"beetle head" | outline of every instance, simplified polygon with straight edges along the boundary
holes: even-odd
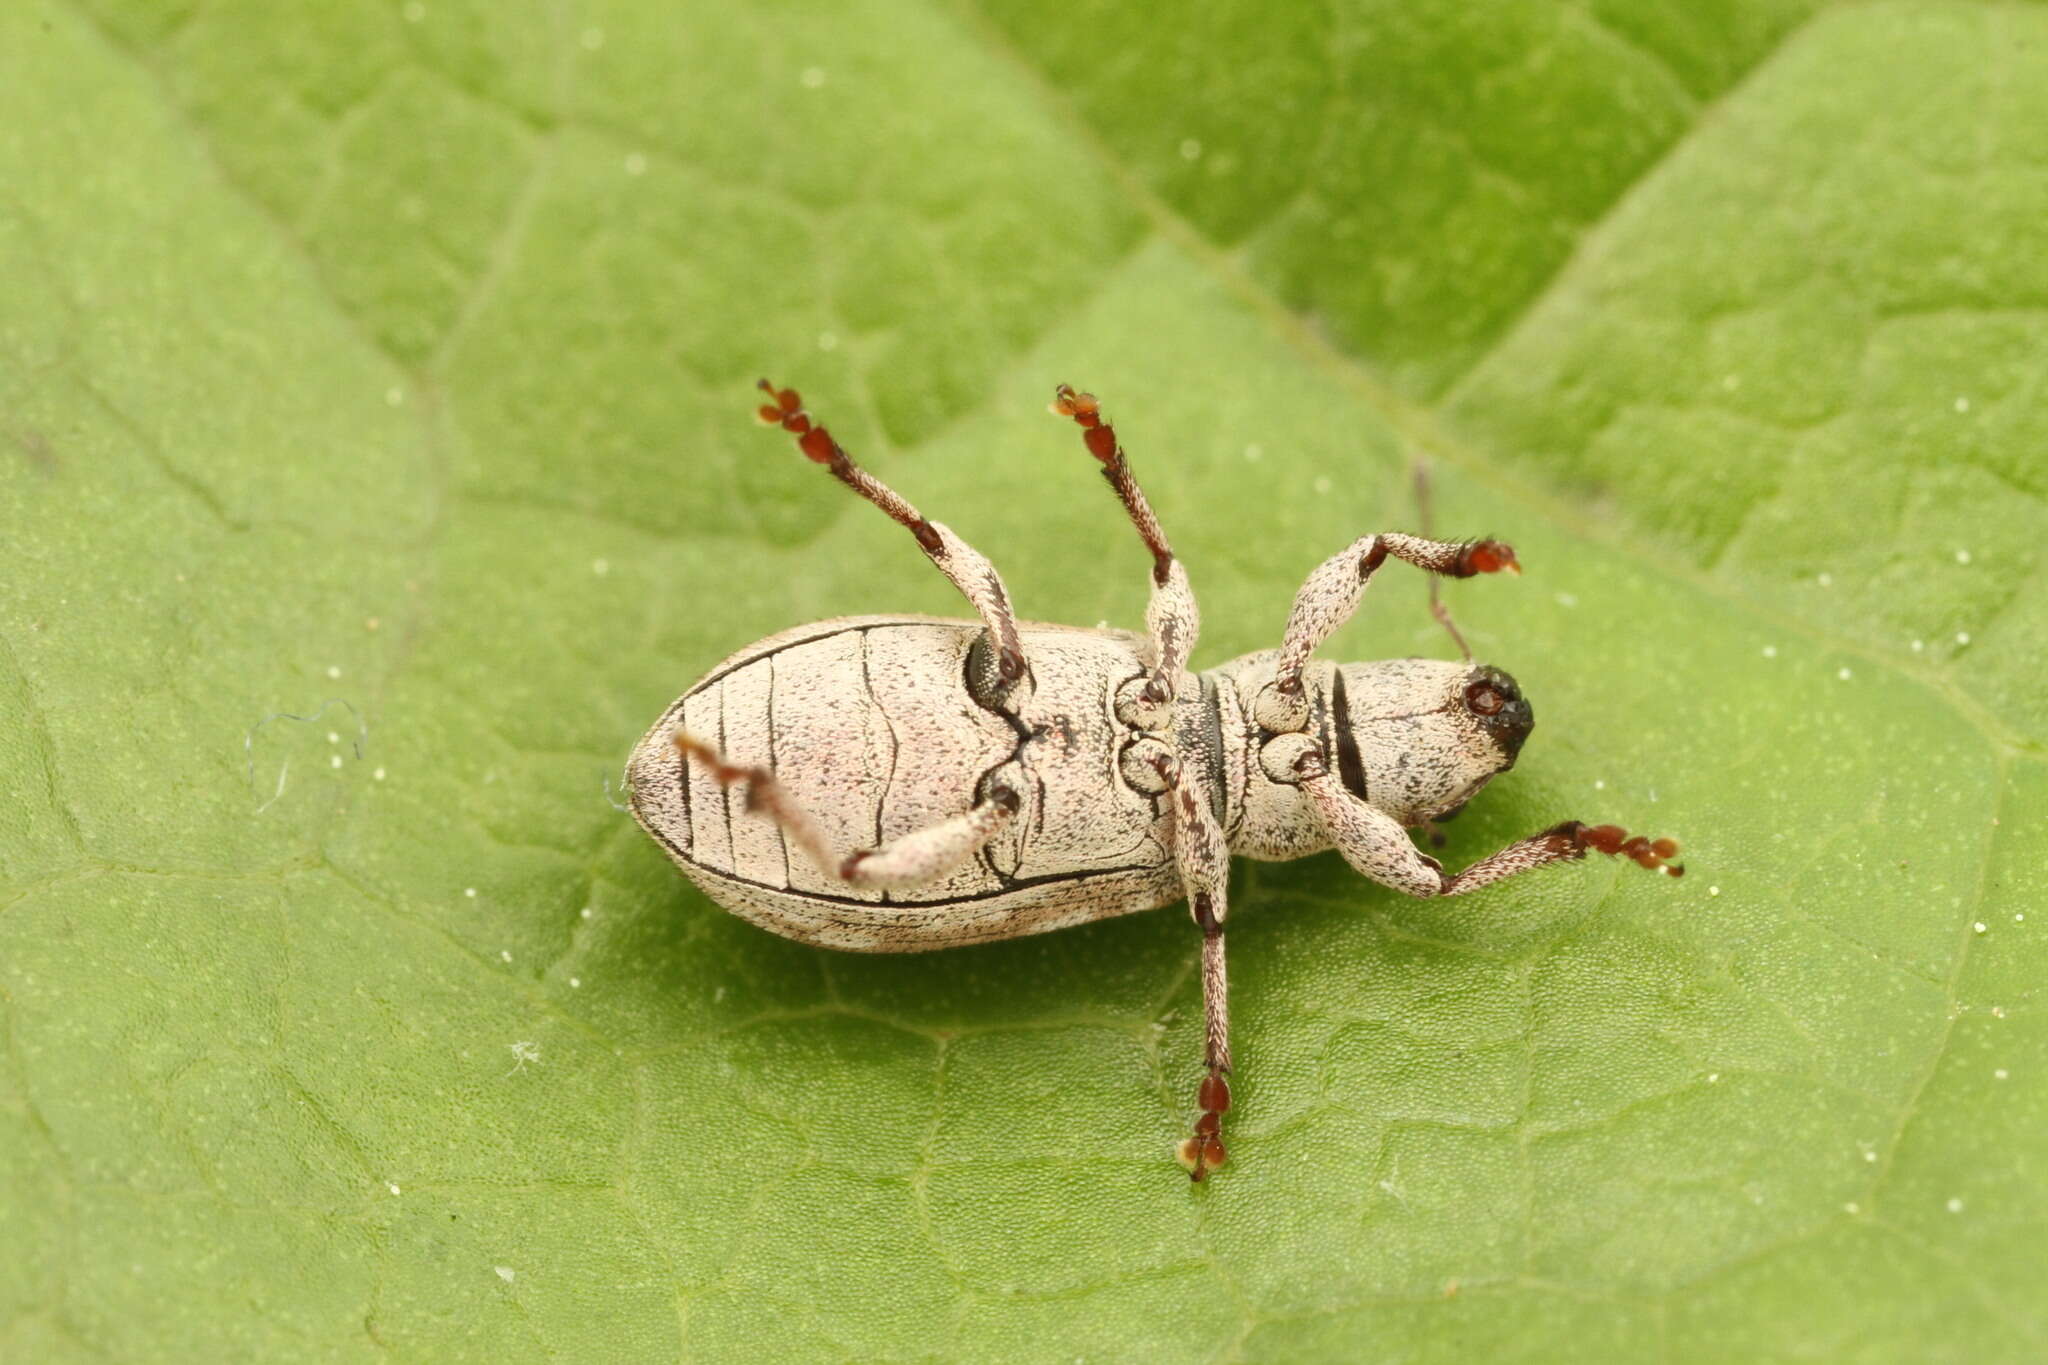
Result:
[[[1338,774],[1345,786],[1406,825],[1415,825],[1463,804],[1496,774],[1512,767],[1533,726],[1533,710],[1510,675],[1490,666],[1419,659],[1345,665],[1338,670],[1330,698]]]

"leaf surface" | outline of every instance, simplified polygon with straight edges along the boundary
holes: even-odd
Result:
[[[689,12],[640,0],[527,5],[30,2],[0,12],[0,763],[0,1356],[12,1359],[2032,1359],[2048,1330],[2033,1271],[2048,1222],[2048,895],[2048,597],[2039,592],[2048,447],[2048,13],[1978,3],[1213,7],[1169,25],[1135,4],[1046,19],[1016,0]],[[1238,1103],[1228,1172],[1192,1189],[1170,1163],[1199,1071],[1195,935],[1177,909],[947,955],[836,957],[773,938],[711,907],[605,799],[605,779],[663,704],[726,653],[784,626],[845,613],[961,610],[903,535],[746,419],[757,374],[797,384],[858,456],[997,560],[1025,615],[1088,624],[1142,618],[1145,557],[1043,399],[1063,379],[1101,392],[1203,600],[1202,665],[1273,644],[1301,575],[1356,534],[1412,524],[1408,459],[1432,459],[1442,527],[1513,539],[1529,574],[1450,589],[1474,648],[1519,678],[1543,721],[1518,769],[1450,828],[1453,866],[1567,816],[1680,835],[1691,871],[1676,883],[1596,860],[1441,906],[1400,901],[1325,858],[1237,868],[1231,939]],[[1447,652],[1417,583],[1390,569],[1338,646],[1352,657]]]

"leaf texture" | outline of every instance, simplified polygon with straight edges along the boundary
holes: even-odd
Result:
[[[1169,21],[1142,5],[768,4],[737,15],[637,1],[24,1],[0,22],[0,1104],[0,1358],[29,1360],[2032,1360],[2048,1345],[2036,1270],[2048,1220],[2048,690],[2048,461],[2048,11],[1976,2],[1216,6]],[[770,937],[711,907],[606,800],[605,779],[663,704],[728,651],[799,621],[870,611],[962,612],[904,536],[747,419],[758,374],[797,385],[855,453],[996,560],[1027,617],[1138,623],[1146,559],[1044,401],[1059,380],[1101,392],[1203,600],[1202,666],[1275,642],[1299,578],[1356,534],[1412,525],[1408,461],[1432,461],[1443,529],[1512,539],[1529,574],[1450,589],[1474,647],[1519,677],[1542,721],[1519,767],[1451,828],[1453,866],[1568,816],[1680,835],[1691,871],[1676,883],[1596,860],[1445,905],[1402,902],[1326,858],[1237,868],[1231,943],[1238,1071],[1232,1167],[1196,1189],[1170,1164],[1199,1070],[1196,936],[1178,909],[955,954],[834,957]],[[1446,652],[1417,582],[1392,565],[1338,646],[1353,657]]]

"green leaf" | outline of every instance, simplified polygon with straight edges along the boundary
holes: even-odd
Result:
[[[2048,12],[1980,3],[1212,6],[1193,14],[891,1],[722,13],[638,1],[26,2],[0,20],[0,1055],[0,1356],[9,1359],[2032,1359],[2048,1344],[2035,1267],[2048,1225],[2048,691],[2048,462]],[[996,559],[1026,614],[1087,624],[1141,618],[1145,560],[1072,437],[1040,412],[1057,380],[1102,392],[1203,599],[1202,665],[1273,644],[1300,576],[1356,534],[1411,523],[1407,460],[1430,456],[1444,528],[1511,538],[1529,574],[1451,590],[1466,634],[1527,687],[1543,720],[1519,768],[1452,827],[1453,866],[1567,816],[1679,835],[1691,871],[1677,883],[1595,859],[1447,905],[1401,901],[1324,858],[1237,869],[1231,949],[1238,1070],[1230,1168],[1196,1188],[1170,1163],[1199,1074],[1195,935],[1177,909],[947,955],[835,957],[771,937],[710,906],[604,798],[624,751],[674,694],[729,651],[783,626],[844,613],[962,610],[902,534],[747,420],[758,373],[799,385],[857,455]],[[1448,651],[1414,579],[1388,570],[1340,649],[1356,657]]]

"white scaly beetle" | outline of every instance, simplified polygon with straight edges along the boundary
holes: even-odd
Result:
[[[1511,677],[1494,668],[1416,658],[1335,666],[1309,657],[1355,611],[1374,573],[1388,556],[1454,578],[1519,568],[1512,549],[1498,541],[1448,543],[1401,534],[1367,535],[1314,569],[1296,596],[1280,649],[1245,656],[1196,676],[1186,670],[1199,619],[1189,582],[1094,397],[1060,385],[1051,410],[1075,421],[1154,559],[1146,635],[1018,622],[993,564],[861,468],[803,409],[798,393],[763,382],[762,419],[796,434],[802,452],[905,527],[980,615],[979,623],[908,615],[842,618],[784,631],[730,656],[673,703],[632,751],[624,775],[634,817],[711,899],[743,918],[800,942],[847,951],[914,952],[1005,939],[1186,901],[1201,932],[1206,1052],[1194,1129],[1177,1154],[1196,1180],[1225,1161],[1219,1122],[1231,1104],[1224,939],[1229,856],[1290,860],[1335,847],[1360,874],[1415,897],[1455,896],[1593,849],[1677,876],[1675,843],[1568,820],[1450,875],[1407,834],[1453,812],[1516,759],[1534,717]]]

